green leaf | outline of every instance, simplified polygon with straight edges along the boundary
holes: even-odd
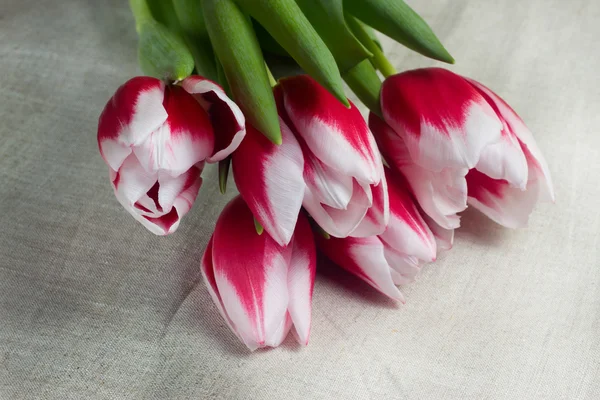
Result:
[[[216,67],[214,54],[205,24],[201,6],[199,0],[172,0],[172,2],[163,0],[151,0],[151,4],[153,2],[159,4],[163,15],[168,22],[168,27],[172,30],[179,33],[184,40],[190,51],[193,57],[197,74],[219,83]]]
[[[152,13],[154,19],[158,22],[169,28],[171,30],[179,34],[181,29],[179,23],[173,4],[170,0],[145,0],[148,6]]]
[[[264,27],[270,34],[298,63],[303,69],[326,88],[345,105],[350,106],[344,93],[342,79],[334,58],[326,45],[304,15],[294,0],[237,0],[238,4]]]
[[[154,18],[150,9],[147,4],[146,0],[129,0],[130,8],[134,16],[136,24],[136,31],[139,35],[143,24],[149,21],[154,21]]]
[[[180,80],[185,78],[192,73],[194,66],[194,61],[192,55],[183,40],[178,36],[161,24],[153,20],[146,20],[139,28],[138,59],[141,69],[147,75],[166,80]]]
[[[343,5],[343,0],[296,0],[296,1],[306,16],[328,47],[335,59],[342,75],[360,62],[368,58],[372,55],[357,39],[349,29],[344,18]]]
[[[233,96],[225,75],[222,65],[218,59],[219,58],[215,56],[215,61],[217,77],[217,82],[219,82],[224,90],[228,97],[232,98]]]
[[[136,21],[136,28],[139,37],[138,50],[138,59],[141,69],[145,74],[162,79],[177,80],[185,78],[192,73],[195,64],[200,57],[195,47],[184,33],[180,26],[171,3],[157,0],[129,0],[130,6]],[[207,75],[211,72],[209,68]]]
[[[180,25],[184,32],[192,37],[199,38],[208,39],[208,34],[204,19],[200,0],[171,0]]]
[[[371,27],[361,22],[355,18],[354,18],[360,25],[364,30],[372,41],[376,44],[381,51],[383,51],[383,47],[379,39],[376,34],[375,30]],[[349,14],[345,16],[348,18]],[[365,45],[364,42],[363,45]]]
[[[373,53],[373,57],[371,58],[371,62],[375,68],[379,69],[385,77],[398,73],[385,56],[381,48],[381,44],[373,40],[374,31],[370,28],[351,15],[346,15],[348,25],[352,31],[363,44],[363,45]],[[366,30],[370,29],[370,32]]]
[[[228,157],[223,160],[219,161],[218,166],[218,176],[220,193],[225,194],[226,192],[228,177],[231,160],[231,157]]]
[[[277,55],[287,57],[291,57],[264,28],[256,20],[252,19],[253,27],[261,47],[264,51]]]
[[[221,63],[235,101],[243,111],[249,123],[265,135],[268,139],[277,144],[281,144],[281,134],[276,106],[260,47],[249,20],[232,0],[201,0],[207,29],[214,49]]]
[[[312,216],[308,215],[309,219],[309,223],[314,233],[320,235],[324,238],[328,240],[332,238],[331,237],[330,234],[325,231],[312,217]]]
[[[255,217],[254,220],[255,229],[258,235],[262,235],[264,231],[264,229],[262,225],[260,223]]]
[[[349,71],[344,75],[344,79],[348,85],[357,96],[365,105],[373,113],[380,117],[382,116],[380,105],[380,101],[381,81],[375,69],[369,60],[364,60]]]
[[[218,83],[223,84],[223,81],[220,81],[217,71],[217,67],[215,63],[215,56],[209,40],[202,40],[198,38],[193,38],[189,36],[185,36],[185,41],[193,57],[197,74],[209,79]]]
[[[344,0],[345,10],[362,21],[407,47],[421,54],[434,59],[454,64],[454,60],[437,38],[425,21],[405,3],[401,0]]]

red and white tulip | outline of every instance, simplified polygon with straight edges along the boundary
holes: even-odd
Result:
[[[149,77],[135,77],[120,87],[106,105],[99,119],[97,139],[101,155],[109,167],[111,182],[118,201],[140,222],[154,234],[163,235],[174,232],[178,227],[181,217],[188,212],[196,198],[202,181],[200,176],[205,161],[216,162],[226,157],[238,146],[245,134],[245,119],[239,108],[229,99],[218,85],[201,77],[191,76],[177,85],[166,85],[160,80]]]
[[[292,238],[302,203],[305,187],[303,176],[304,164],[304,158],[300,147],[295,137],[285,123],[280,118],[280,124],[282,135],[282,145],[276,145],[271,142],[261,133],[249,124],[247,128],[247,136],[232,157],[232,168],[237,187],[240,193],[256,218],[273,239],[279,244],[283,246],[287,245]]]
[[[507,227],[524,226],[537,200],[553,200],[553,190],[547,165],[531,134],[517,114],[499,97],[481,84],[443,69],[430,68],[410,71],[389,77],[383,84],[381,95],[381,105],[385,122],[371,114],[368,125],[375,134],[381,150],[387,161],[405,176],[422,209],[443,229],[450,230],[461,225],[457,213],[464,210],[468,203],[479,209],[495,221]]]
[[[299,216],[293,236],[288,246],[281,246],[266,233],[260,235],[256,233],[252,212],[239,195],[227,205],[218,220],[202,261],[202,274],[207,287],[221,314],[230,328],[250,350],[265,347],[276,347],[284,340],[292,326],[297,340],[304,345],[308,344],[311,322],[311,302],[316,266],[316,251],[310,226],[304,214]]]
[[[316,235],[318,248],[331,260],[340,266],[364,280],[382,293],[391,298],[404,302],[404,297],[395,285],[405,284],[413,281],[420,270],[423,263],[434,261],[436,257],[436,239],[421,215],[410,194],[409,189],[403,181],[402,177],[386,168],[388,186],[390,215],[387,230],[378,236],[361,237],[333,238],[326,239],[320,235]]]
[[[383,232],[389,218],[389,210],[385,178],[381,158],[374,139],[368,127],[357,108],[352,103],[350,109],[343,106],[335,97],[308,75],[301,75],[280,80],[274,91],[280,116],[295,135],[304,155],[304,179],[306,186],[302,204],[320,226],[331,235],[336,237],[357,236],[370,236]]]
[[[332,95],[309,76],[302,75],[281,80],[275,90],[282,134],[282,144],[278,146],[273,144],[252,127],[248,127],[248,135],[232,158],[233,171],[238,189],[257,219],[269,234],[281,245],[287,245],[292,235],[299,210],[303,206],[324,230],[335,237],[358,236],[369,236],[383,232],[389,218],[389,210],[385,178],[381,158],[370,130],[356,107],[346,108]]]

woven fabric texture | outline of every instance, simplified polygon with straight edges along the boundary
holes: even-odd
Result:
[[[600,2],[596,0],[438,0],[408,1],[427,20],[458,62],[451,70],[481,81],[502,95],[526,120],[548,160],[556,188],[556,204],[539,204],[526,229],[505,230],[471,209],[465,212],[453,249],[425,268],[418,282],[403,288],[408,303],[397,307],[351,275],[331,270],[319,271],[315,287],[311,344],[301,349],[290,336],[281,348],[249,353],[224,324],[200,278],[200,258],[221,208],[235,194],[218,195],[216,169],[208,166],[199,198],[175,235],[157,238],[133,220],[115,200],[96,143],[97,116],[118,85],[139,73],[136,60],[136,37],[132,16],[123,0],[3,0],[0,6],[0,348],[0,399],[600,399],[600,41]],[[383,44],[398,70],[437,64],[384,38]]]

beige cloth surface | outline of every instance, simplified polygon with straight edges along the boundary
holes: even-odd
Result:
[[[314,295],[311,345],[300,349],[290,337],[280,349],[248,353],[222,321],[200,279],[199,260],[221,207],[232,194],[218,196],[215,168],[206,168],[205,183],[196,203],[177,233],[167,238],[154,237],[124,211],[111,194],[107,170],[98,153],[95,138],[97,116],[118,85],[138,73],[133,20],[124,1],[68,0],[1,0],[0,13],[0,399],[562,399],[600,399],[600,131],[600,2],[596,0],[442,0],[412,1],[458,61],[453,70],[482,81],[506,98],[529,124],[549,162],[556,189],[557,203],[538,206],[527,229],[512,231],[497,226],[474,211],[466,211],[454,248],[427,267],[417,283],[403,288],[408,304],[396,307],[352,276],[325,271],[318,275]],[[386,39],[384,44],[398,69],[434,64]]]

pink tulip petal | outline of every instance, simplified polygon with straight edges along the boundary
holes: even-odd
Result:
[[[509,182],[513,186],[523,189],[527,186],[528,172],[527,162],[517,138],[511,129],[511,126],[507,123],[498,107],[498,101],[495,100],[496,95],[484,86],[473,80],[465,78],[480,94],[488,103],[496,113],[503,125],[502,134],[502,139],[497,143],[487,146],[483,151],[480,159],[476,167],[480,171],[495,179],[503,179]]]
[[[290,331],[292,327],[292,320],[288,312],[285,317],[282,321],[281,321],[279,325],[270,336],[267,338],[263,347],[278,347],[285,339]]]
[[[179,225],[181,219],[191,208],[200,188],[202,181],[200,175],[202,170],[201,166],[193,167],[185,173],[176,178],[169,178],[173,181],[164,182],[164,187],[157,181],[155,176],[148,175],[136,160],[135,156],[131,155],[123,164],[119,172],[118,185],[114,186],[117,199],[132,216],[154,234],[159,235],[165,235],[175,232]],[[168,195],[168,200],[160,204],[160,198]],[[168,193],[164,193],[165,189]]]
[[[334,237],[346,237],[356,229],[368,211],[368,199],[362,187],[354,179],[353,184],[353,192],[352,197],[346,209],[339,209],[320,203],[319,197],[315,193],[313,188],[309,186],[306,187],[303,203],[302,204],[321,228]]]
[[[128,81],[120,87],[106,105],[99,119],[97,138],[101,154],[108,165],[115,171],[119,169],[121,165],[131,152],[130,147],[140,144],[147,139],[149,135],[161,126],[167,120],[167,113],[163,105],[164,92],[165,88],[161,80],[149,77],[135,77]]]
[[[167,216],[163,213],[158,213],[158,215],[163,216],[165,217],[162,223],[155,223],[152,218],[160,218],[158,217],[152,217],[157,214],[151,212],[146,212],[141,210],[136,206],[131,205],[127,200],[121,196],[115,190],[115,196],[121,205],[133,216],[135,220],[142,224],[145,228],[155,235],[162,236],[167,234],[168,228],[166,230],[165,227],[166,223],[172,215]]]
[[[355,237],[365,237],[378,235],[384,232],[390,220],[390,207],[388,195],[388,185],[385,175],[381,172],[382,178],[379,184],[371,186],[372,199],[372,203],[365,216],[355,230],[349,235]]]
[[[132,147],[121,143],[117,140],[109,139],[103,139],[99,144],[100,152],[102,157],[111,170],[118,170],[121,166],[125,160],[132,152]]]
[[[523,189],[527,186],[528,171],[527,162],[517,140],[512,136],[503,136],[501,142],[490,145],[483,149],[480,159],[476,166],[476,169],[495,179],[502,179],[507,181],[514,187]]]
[[[156,130],[142,143],[134,148],[134,152],[142,165],[149,171],[164,171],[175,177],[186,171],[191,167],[199,162],[203,161],[212,153],[214,146],[214,140],[212,128],[207,114],[193,97],[180,87],[176,86],[169,86],[165,91],[165,108],[168,114],[168,119],[161,127]]]
[[[232,160],[233,172],[238,190],[260,223],[276,242],[282,245],[287,245],[291,239],[301,206],[305,188],[303,176],[304,160],[300,146],[284,122],[280,120],[283,142],[280,146],[273,144],[258,131],[252,127],[248,125],[247,136],[233,156]]]
[[[198,163],[197,165],[192,167],[184,173],[176,177],[173,177],[165,173],[159,172],[157,185],[156,203],[160,209],[166,210],[170,210],[177,198],[187,191],[190,186],[193,185],[200,176],[203,168],[203,163]],[[198,192],[197,190],[192,198],[190,198],[190,208],[194,201]]]
[[[316,269],[316,251],[312,232],[307,218],[301,214],[298,219],[292,242],[292,253],[288,275],[288,280],[289,302],[288,310],[294,325],[295,335],[300,344],[307,346],[309,338],[311,325],[311,305]]]
[[[242,341],[241,337],[238,335],[233,323],[227,314],[220,295],[219,294],[214,272],[213,263],[213,253],[212,249],[213,243],[213,238],[212,235],[206,248],[202,259],[201,270],[203,280],[208,290],[210,295],[220,314],[226,322],[231,331]]]
[[[412,190],[420,205],[438,224],[446,229],[454,229],[460,227],[460,218],[457,213],[466,209],[467,185],[465,178],[468,170],[459,170],[447,169],[437,173],[433,173],[416,166],[404,168],[402,172],[410,184]]]
[[[384,247],[384,254],[385,258],[392,270],[392,275],[394,279],[394,283],[397,285],[404,285],[413,282],[422,269],[417,258],[399,252],[382,240]]]
[[[354,185],[352,177],[341,173],[325,165],[308,150],[304,151],[305,156],[304,179],[307,184],[320,203],[339,209],[346,209],[351,199]]]
[[[530,172],[532,169],[537,179],[540,183],[540,199],[544,201],[554,201],[554,192],[551,177],[547,163],[532,134],[520,117],[503,99],[488,88],[481,84],[473,80],[468,81],[481,92],[487,95],[488,102],[492,103],[503,120],[508,131],[517,138],[521,148],[525,156]],[[486,171],[477,168],[491,177],[496,177]],[[531,172],[528,179],[533,180]]]
[[[288,306],[287,271],[291,256],[291,248],[282,248],[267,234],[258,235],[255,230],[252,213],[239,195],[226,206],[217,222],[213,238],[213,261],[215,281],[226,312],[243,342],[252,350],[259,347],[276,345],[282,335]]]
[[[349,110],[338,101],[335,97],[308,75],[301,75],[282,79],[276,89],[276,98],[280,90],[282,94],[285,111],[295,130],[304,140],[313,154],[326,165],[345,174],[371,184],[377,184],[380,179],[378,168],[379,162],[379,156],[372,136],[359,110],[353,104]]]
[[[118,172],[118,178],[113,182],[113,186],[118,196],[125,200],[127,204],[132,206],[154,186],[157,180],[157,173],[146,171],[135,156],[136,155],[132,154],[124,160]]]
[[[398,286],[401,285],[405,285],[410,283],[414,281],[414,279],[410,279],[403,276],[399,273],[393,269],[390,269],[390,273],[392,278],[393,283]]]
[[[328,258],[338,265],[359,277],[379,291],[392,299],[398,300],[404,303],[404,298],[402,294],[394,284],[390,271],[390,267],[385,258],[384,253],[384,247],[381,241],[377,237],[359,238],[354,238],[350,237],[341,239],[335,238],[326,239],[320,235],[315,235],[315,239],[318,247]]]
[[[212,163],[217,162],[225,158],[235,151],[239,146],[246,134],[245,117],[240,109],[225,93],[219,85],[209,80],[199,76],[191,76],[181,81],[181,86],[189,93],[194,94],[196,98],[202,106],[208,112],[212,124],[215,136],[215,146],[213,155],[207,158],[207,162]]]
[[[427,262],[434,261],[436,257],[436,242],[433,234],[421,216],[410,194],[409,187],[401,175],[394,173],[390,170],[386,168],[386,176],[388,183],[388,189],[390,205],[390,220],[386,231],[379,235],[382,240],[398,252],[415,257]]]
[[[431,171],[413,163],[405,143],[384,121],[372,114],[369,118],[369,125],[375,134],[379,147],[382,151],[384,156],[391,166],[405,177],[413,194],[424,211],[441,226],[447,229],[457,228],[460,224],[460,218],[457,213],[465,210],[467,206],[467,187],[465,177],[468,171],[467,169],[458,169],[446,168],[438,172]]]
[[[445,229],[435,222],[432,218],[428,216],[425,212],[421,211],[421,215],[423,219],[427,224],[434,236],[436,241],[436,246],[438,255],[440,251],[446,250],[450,250],[453,246],[454,234],[454,229]]]
[[[475,169],[470,171],[467,177],[467,181],[469,189],[469,204],[482,212],[491,219],[497,223],[509,228],[519,228],[527,225],[528,219],[539,198],[541,188],[538,180],[529,181],[526,191],[511,186],[507,181],[493,179]]]
[[[156,182],[154,186],[136,202],[132,205],[139,211],[140,215],[144,216],[149,216],[164,215],[164,210],[160,206],[156,198],[152,198],[148,193],[158,192],[155,188],[157,184]]]
[[[493,110],[481,95],[463,78],[449,71],[438,68],[428,68],[404,72],[387,78],[382,87],[381,96],[381,103],[384,119],[404,141],[414,163],[428,170],[438,172],[449,168],[460,170],[473,168],[478,162],[483,149],[488,145],[498,142],[501,137],[502,124]]]
[[[202,183],[202,179],[200,176],[202,170],[194,167],[189,170],[187,178],[182,191],[174,201],[171,213],[175,210],[177,219],[169,229],[167,233],[168,234],[175,232],[179,225],[182,217],[190,210],[198,194]]]

